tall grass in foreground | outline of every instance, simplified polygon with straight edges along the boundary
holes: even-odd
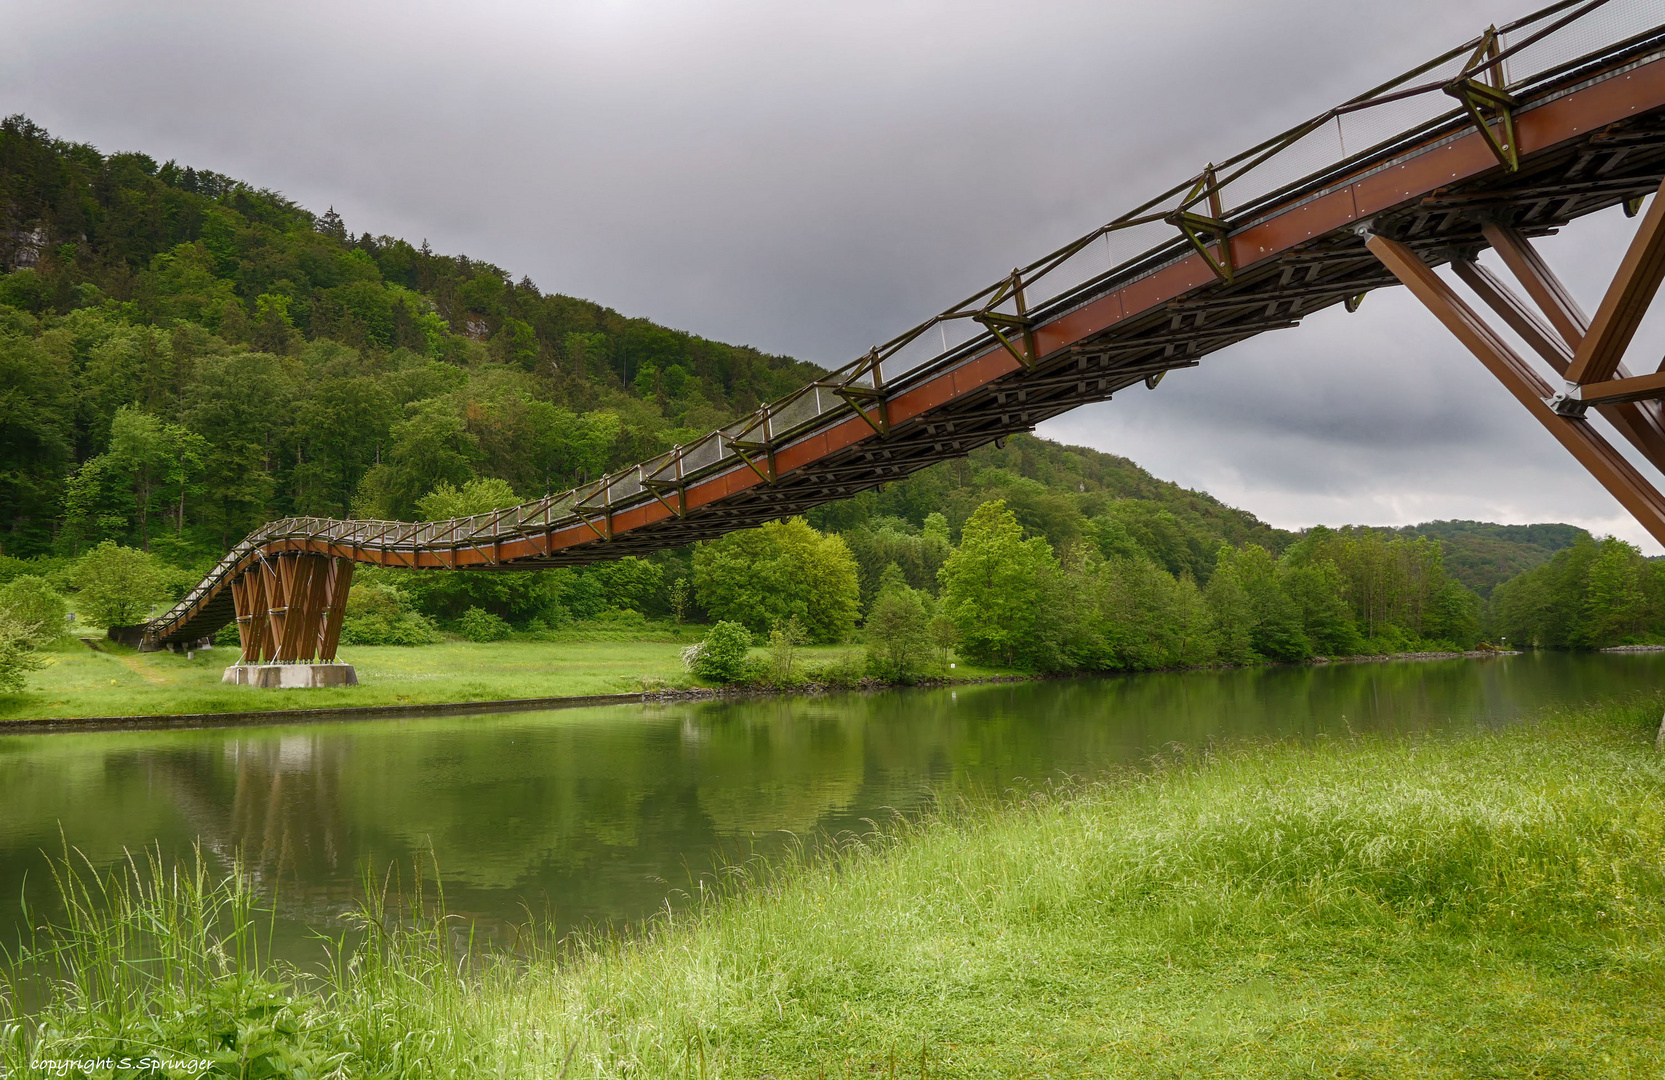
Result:
[[[380,898],[365,908],[366,943],[342,956],[324,979],[276,971],[235,942],[253,918],[244,885],[135,867],[103,893],[67,878],[73,914],[23,959],[59,965],[47,1001],[5,1029],[0,1064],[25,1077],[32,1059],[108,1056],[152,1046],[214,1054],[223,1075],[456,1077],[1057,1076],[1657,1076],[1665,1062],[1665,761],[1648,744],[1658,702],[1564,714],[1495,734],[1263,745],[1167,756],[1148,769],[998,807],[976,805],[741,873],[627,940],[527,938],[513,954],[472,960],[443,914],[403,918]]]

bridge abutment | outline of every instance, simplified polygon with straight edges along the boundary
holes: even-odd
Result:
[[[237,663],[227,668],[221,680],[226,683],[269,688],[314,688],[359,685],[354,665],[337,662],[324,663],[254,664]]]

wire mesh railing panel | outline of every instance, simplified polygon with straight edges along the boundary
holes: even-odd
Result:
[[[929,333],[936,333],[943,354],[959,349],[972,339],[982,336],[986,333],[985,328],[970,319],[954,319],[941,322]]]
[[[1545,73],[1604,47],[1642,34],[1665,22],[1665,4],[1657,0],[1627,0],[1623,2],[1612,2],[1586,13],[1567,25],[1526,46],[1504,61],[1507,83],[1512,86],[1524,84]],[[1524,41],[1562,16],[1556,16],[1503,35],[1503,45],[1507,49],[1512,42]]]
[[[1226,211],[1236,210],[1263,196],[1321,170],[1346,156],[1342,147],[1342,133],[1335,120],[1321,125],[1221,189],[1221,200]]]
[[[718,438],[708,437],[683,450],[683,471],[685,475],[716,464],[720,459],[722,454]]]
[[[1025,282],[1025,299],[1030,308],[1036,307],[1087,282],[1111,269],[1109,250],[1101,240],[1088,241],[1078,251],[1053,265],[1043,276],[1028,278]]]
[[[1388,102],[1343,114],[1340,118],[1341,141],[1345,156],[1356,155],[1404,136],[1455,110],[1459,106],[1454,99],[1440,91],[1430,91],[1416,96]]]
[[[776,410],[771,410],[770,421],[771,436],[777,436],[817,419],[818,412],[815,394],[811,391],[798,396]]]
[[[859,373],[845,379],[846,384],[850,386],[856,386],[868,388],[872,388],[874,384],[873,376],[871,372],[865,369]]]
[[[887,385],[901,380],[910,374],[937,359],[943,352],[942,341],[945,334],[933,326],[925,329],[884,359],[880,366],[881,380]],[[858,381],[857,385],[872,386],[871,378]]]
[[[1131,263],[1172,242],[1180,235],[1174,227],[1164,222],[1153,221],[1109,232],[1103,242],[1108,242],[1109,256],[1117,267]]]
[[[652,477],[667,466],[673,464],[678,451],[673,450],[662,453],[639,464],[638,469],[642,475]]]

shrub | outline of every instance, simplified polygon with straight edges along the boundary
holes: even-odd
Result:
[[[752,641],[750,632],[741,624],[729,621],[720,621],[712,627],[702,642],[683,651],[683,661],[688,670],[699,677],[721,683],[738,682],[745,674],[746,662]]]
[[[509,636],[510,629],[507,623],[496,615],[477,607],[470,607],[456,623],[456,631],[467,640],[482,643],[502,640]]]
[[[820,664],[805,667],[803,674],[807,682],[835,689],[848,689],[860,686],[867,673],[867,664],[860,653],[847,653]]]
[[[437,639],[433,624],[426,618],[413,610],[406,595],[398,588],[372,581],[353,584],[344,613],[341,642],[350,645],[372,645],[413,646],[431,644]]]
[[[165,583],[162,569],[151,555],[141,550],[120,546],[107,539],[83,556],[76,565],[73,577],[79,592],[79,606],[100,625],[107,627],[136,625],[144,619],[151,604],[162,595]]]
[[[798,517],[788,521],[767,524],[758,529],[734,532],[694,547],[692,583],[700,605],[717,618],[736,621],[761,634],[793,615],[799,616],[810,641],[825,643],[840,641],[849,635],[858,612],[860,592],[856,564],[843,538],[818,532]]]
[[[21,576],[0,587],[0,617],[15,625],[34,646],[43,646],[59,640],[65,633],[67,608],[63,599],[44,578],[33,576]]]
[[[65,583],[58,579],[73,561],[64,558],[44,557],[25,559],[0,554],[0,584],[5,584],[24,576],[42,577],[61,587]]]
[[[34,645],[23,626],[0,615],[0,693],[13,694],[21,692],[25,687],[27,673],[45,667],[45,662],[34,650]]]
[[[807,642],[807,634],[797,616],[793,615],[775,626],[769,636],[769,656],[767,677],[771,685],[785,687],[793,684],[794,655],[797,647]]]
[[[898,566],[893,563],[886,569],[878,594],[866,619],[865,630],[869,668],[877,675],[888,680],[911,682],[932,665],[933,643],[930,633],[930,615],[923,595],[907,585]]]

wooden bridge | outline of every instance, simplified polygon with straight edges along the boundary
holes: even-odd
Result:
[[[1134,386],[1155,389],[1165,374],[1258,333],[1295,327],[1306,314],[1340,303],[1352,311],[1370,290],[1403,283],[1652,534],[1665,544],[1665,497],[1587,419],[1593,408],[1650,463],[1665,471],[1665,370],[1632,375],[1620,362],[1665,273],[1665,198],[1649,202],[1624,263],[1593,318],[1583,314],[1534,249],[1531,240],[1615,204],[1634,216],[1665,179],[1665,29],[1641,0],[1564,2],[1482,35],[1299,126],[1219,163],[874,349],[860,359],[700,440],[563,494],[476,517],[425,523],[289,518],[270,523],[239,543],[181,603],[144,629],[153,646],[197,640],[237,619],[245,664],[332,660],[354,564],[492,571],[579,565],[686,544],[796,513],[877,486]],[[1434,269],[1444,265],[1554,376],[1548,379]],[[1474,260],[1488,245],[1499,254],[1526,297]]]

